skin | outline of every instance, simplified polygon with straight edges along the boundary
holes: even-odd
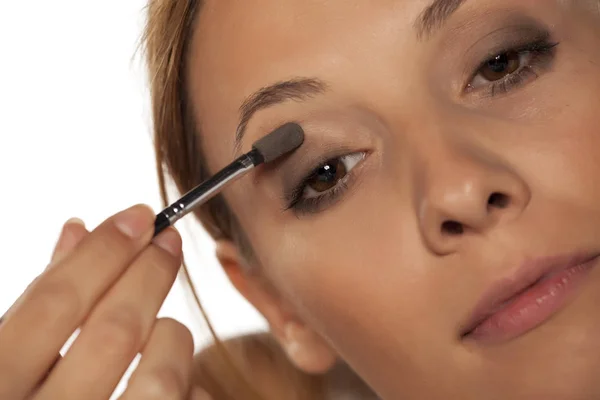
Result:
[[[154,213],[148,206],[136,206],[108,219],[92,232],[88,232],[81,221],[71,220],[65,224],[48,268],[34,281],[4,317],[0,329],[0,399],[108,399],[137,353],[142,353],[142,358],[121,399],[172,399],[207,400],[207,394],[199,388],[192,388],[193,342],[190,332],[182,324],[167,318],[156,319],[159,309],[175,279],[181,262],[181,238],[172,227],[152,241]],[[82,327],[79,335],[63,359],[58,352],[77,327]]]
[[[214,171],[231,161],[240,104],[256,90],[281,80],[302,77],[325,80],[329,90],[306,101],[287,102],[259,112],[251,119],[241,151],[249,151],[251,143],[287,121],[301,122],[306,134],[305,146],[275,167],[262,168],[227,191],[226,198],[250,240],[257,260],[249,266],[232,243],[219,242],[218,256],[237,289],[264,314],[289,358],[305,371],[326,373],[337,358],[348,364],[385,399],[504,399],[591,400],[600,397],[600,316],[600,268],[594,268],[576,297],[551,319],[522,337],[494,345],[464,342],[459,335],[480,297],[494,282],[511,275],[526,259],[582,252],[600,252],[600,185],[592,184],[600,172],[600,113],[600,21],[596,1],[572,0],[487,0],[469,1],[428,39],[418,39],[412,24],[430,1],[355,0],[225,1],[208,0],[200,12],[190,52],[189,91],[209,168]],[[495,44],[492,31],[510,32],[517,16],[525,16],[549,27],[553,39],[560,43],[552,67],[511,92],[493,97],[463,90]],[[364,161],[353,170],[355,178],[338,202],[316,215],[283,211],[282,194],[295,170],[313,170],[312,160],[329,148],[369,152]],[[505,207],[487,206],[492,193],[501,193],[508,201]],[[459,222],[464,232],[452,235],[442,228],[446,221]]]

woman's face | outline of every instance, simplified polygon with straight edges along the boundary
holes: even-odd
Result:
[[[383,397],[425,399],[591,399],[600,397],[600,267],[591,262],[585,270],[566,268],[600,254],[600,9],[597,0],[412,0],[306,0],[210,1],[202,8],[191,52],[191,97],[209,167],[214,171],[272,130],[291,120],[302,124],[306,134],[305,145],[275,166],[264,166],[225,194],[254,248],[262,276],[269,281],[297,317],[311,327]],[[515,299],[514,295],[550,272],[559,273]],[[242,141],[234,154],[236,130]],[[246,127],[238,129],[242,113]]]

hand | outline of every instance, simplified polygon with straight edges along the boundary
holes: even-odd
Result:
[[[191,395],[201,396],[201,390],[192,391],[189,380],[193,354],[193,342],[190,332],[182,325],[171,319],[156,319],[156,315],[175,280],[181,261],[181,240],[175,229],[169,228],[152,241],[154,214],[148,207],[137,206],[109,218],[90,234],[79,221],[71,221],[65,224],[49,266],[30,286],[4,317],[0,327],[0,399],[20,400],[25,399],[73,399],[108,400],[135,356],[141,352],[143,357],[122,398],[127,399],[190,399]],[[60,349],[78,327],[82,330],[64,358],[57,357]]]

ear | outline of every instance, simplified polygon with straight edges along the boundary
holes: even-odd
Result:
[[[240,294],[252,304],[266,319],[274,336],[278,341],[292,363],[299,369],[308,374],[323,374],[329,371],[337,361],[337,355],[319,335],[298,319],[290,306],[279,295],[275,288],[254,272],[255,268],[246,263],[239,250],[230,240],[217,241],[216,255],[230,281]]]

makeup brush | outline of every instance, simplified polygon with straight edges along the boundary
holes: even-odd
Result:
[[[271,162],[295,150],[302,145],[304,138],[303,129],[296,123],[287,123],[254,143],[251,151],[241,156],[213,176],[190,191],[156,216],[154,237],[162,231],[222,191],[225,186],[242,177],[255,167],[261,164]]]

